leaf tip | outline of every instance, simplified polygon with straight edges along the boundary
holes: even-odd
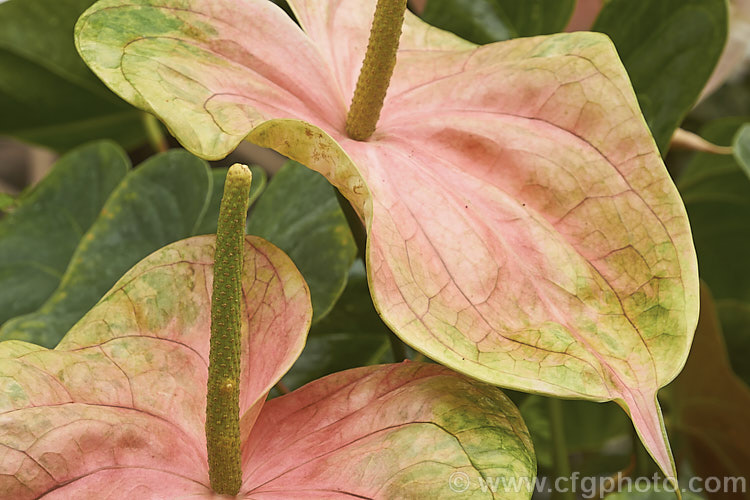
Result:
[[[678,491],[677,473],[674,460],[669,443],[660,406],[655,393],[643,393],[634,391],[625,396],[625,407],[644,446],[675,490]]]

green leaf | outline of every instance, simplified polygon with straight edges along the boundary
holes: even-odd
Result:
[[[0,110],[0,134],[7,134],[61,151],[67,150],[91,139],[112,138],[128,149],[143,143],[146,139],[141,113],[111,93],[86,67],[76,52],[73,40],[73,28],[79,15],[94,2],[90,0],[19,0],[0,4]]]
[[[390,331],[380,318],[371,300],[364,266],[361,260],[356,260],[349,272],[345,290],[329,314],[315,324],[309,333],[304,351],[283,381],[289,388],[294,389],[323,376],[340,371],[364,365],[393,362],[388,335]]]
[[[469,41],[479,44],[485,44],[508,39],[519,36],[513,28],[510,20],[496,2],[492,0],[429,0],[421,17],[428,23],[439,28],[450,31]]]
[[[112,191],[127,173],[130,163],[122,150],[112,142],[97,142],[80,147],[60,158],[47,175],[36,187],[20,196],[15,202],[14,210],[0,221],[0,324],[15,316],[32,312],[43,304],[56,288],[82,236],[96,220],[102,207]]]
[[[733,151],[734,157],[738,164],[744,171],[747,176],[750,177],[750,123],[745,123],[736,134],[733,141]]]
[[[735,373],[746,383],[750,385],[750,363],[746,360],[750,359],[750,303],[731,299],[716,300],[716,304],[726,341],[729,346],[729,356]]]
[[[567,448],[570,453],[597,454],[597,460],[601,461],[601,453],[606,443],[624,438],[629,439],[633,428],[625,412],[614,403],[596,403],[584,401],[562,400],[564,431]],[[541,466],[552,467],[554,455],[550,417],[548,408],[549,398],[530,394],[519,406],[532,438],[538,462]]]
[[[55,346],[70,327],[83,316],[122,275],[139,260],[167,244],[193,235],[199,227],[207,207],[211,190],[211,177],[206,163],[183,150],[173,150],[150,158],[126,177],[108,199],[97,220],[81,239],[57,289],[37,311],[8,321],[0,330],[0,339],[21,339],[49,347]]]
[[[288,162],[271,180],[266,190],[254,207],[248,221],[248,233],[263,237],[280,248],[291,257],[310,287],[314,312],[313,321],[321,320],[331,309],[345,287],[347,274],[356,256],[357,248],[344,215],[340,207],[334,190],[324,177],[295,162]]]
[[[15,203],[15,198],[11,195],[7,193],[0,193],[0,212],[7,212]]]
[[[592,29],[608,34],[613,41],[633,83],[641,108],[662,154],[666,153],[672,135],[697,100],[701,91],[708,80],[722,52],[727,36],[728,17],[726,0],[667,0],[635,2],[631,0],[612,0],[606,2]]]
[[[526,0],[522,1],[514,0],[494,0],[505,12],[518,35],[522,37],[550,34],[563,31],[571,17],[577,0]]]
[[[430,24],[452,32],[474,43],[484,44],[522,36],[530,36],[555,33],[563,30],[571,16],[575,5],[575,0],[527,0],[519,2],[518,0],[430,0],[427,4],[422,17]]]
[[[732,156],[698,153],[679,178],[677,183],[687,209],[698,257],[701,278],[710,286],[713,292],[719,316],[723,325],[733,366],[744,380],[750,381],[750,367],[747,362],[747,356],[750,352],[750,248],[750,179]],[[713,121],[701,130],[701,136],[716,144],[729,145],[739,128],[750,119],[746,117],[736,117]]]
[[[196,234],[216,234],[219,209],[224,187],[228,167],[221,168],[212,168],[211,171],[213,187],[209,204],[205,215],[202,220],[199,228],[197,229]],[[267,174],[261,167],[255,166],[250,166],[253,178],[249,198],[250,206],[254,203],[264,190],[267,182]]]

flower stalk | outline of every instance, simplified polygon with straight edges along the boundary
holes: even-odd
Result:
[[[245,224],[249,200],[249,194],[252,177],[249,167],[235,163],[228,171],[219,214],[214,261],[214,275],[211,310],[211,327],[206,415],[206,437],[211,488],[218,494],[237,495],[242,479],[240,444],[239,384],[240,378],[241,283],[244,246]]]
[[[407,0],[378,0],[367,49],[362,68],[360,72],[351,105],[347,116],[346,131],[350,138],[360,141],[366,140],[374,133],[395,66],[398,48],[407,4]]]

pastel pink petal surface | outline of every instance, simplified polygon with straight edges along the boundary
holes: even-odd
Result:
[[[196,237],[166,247],[139,263],[70,331],[54,351],[18,341],[0,343],[0,379],[3,393],[0,402],[0,488],[3,498],[170,498],[177,492],[210,499],[205,436],[205,411],[210,322],[210,300],[214,237]],[[243,322],[242,345],[241,412],[255,415],[269,390],[290,367],[303,348],[312,313],[307,288],[292,262],[279,250],[259,238],[246,237],[242,311],[248,320]]]
[[[0,496],[15,499],[219,499],[209,485],[205,435],[205,406],[214,238],[207,236],[173,243],[139,263],[73,328],[54,351],[19,341],[0,342]],[[367,498],[442,498],[454,496],[453,483],[480,498],[493,496],[483,491],[480,478],[533,478],[536,471],[531,441],[517,408],[496,388],[474,382],[442,366],[411,363],[364,368],[335,374],[262,406],[270,387],[288,370],[302,348],[312,314],[308,289],[287,256],[260,238],[247,237],[244,257],[241,401],[243,484],[237,498],[256,499],[350,498],[354,494]],[[529,499],[530,491],[522,488],[504,498]],[[460,472],[459,483],[450,477]]]
[[[525,489],[491,492],[480,481],[485,478],[509,484],[519,478],[534,479],[536,467],[528,432],[516,408],[497,388],[473,382],[441,366],[406,362],[401,364],[359,368],[331,375],[266,404],[243,450],[243,484],[241,492],[253,499],[346,498],[457,498],[459,494],[472,498],[530,498],[530,492]]]
[[[514,40],[479,47],[429,26],[407,13],[396,69],[376,132],[366,143],[347,139],[343,124],[365,50],[375,0],[290,0],[304,33],[267,1],[191,0],[121,2],[104,0],[85,13],[77,27],[77,45],[84,59],[109,86],[131,102],[161,117],[187,149],[207,158],[223,157],[243,138],[278,151],[324,174],[352,203],[368,227],[368,271],[372,295],[385,321],[408,343],[443,364],[490,383],[532,392],[600,401],[616,400],[629,412],[647,448],[670,478],[675,472],[656,397],[657,390],[675,377],[685,362],[698,316],[697,266],[685,210],[650,135],[625,72],[610,41],[601,34],[577,33]]]

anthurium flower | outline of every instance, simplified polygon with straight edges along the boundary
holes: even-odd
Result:
[[[67,335],[54,350],[19,341],[0,342],[0,496],[4,499],[152,499],[219,498],[209,487],[205,426],[214,236],[202,236],[172,244],[138,263]],[[267,394],[301,352],[312,315],[307,287],[289,258],[266,241],[248,236],[245,241],[242,317],[240,398],[242,482],[238,498],[255,499],[328,498],[441,498],[453,496],[450,479],[453,472],[473,483],[455,483],[480,493],[479,477],[534,477],[535,467],[530,439],[518,411],[498,389],[473,382],[441,366],[415,363],[366,367],[329,376],[264,404]],[[531,498],[525,488],[502,498]]]
[[[367,264],[371,293],[382,317],[403,340],[436,361],[489,383],[544,394],[601,401],[616,400],[628,411],[646,447],[669,477],[676,475],[655,393],[682,369],[699,313],[697,267],[686,212],[661,160],[615,48],[604,34],[574,33],[512,40],[479,47],[429,26],[407,12],[394,72],[375,133],[365,141],[348,137],[345,122],[366,49],[376,0],[288,0],[299,25],[268,0],[102,0],[81,16],[76,29],[76,44],[84,60],[107,85],[129,102],[160,117],[186,148],[205,158],[223,158],[244,139],[274,149],[325,175],[347,197],[365,222],[368,233]]]

